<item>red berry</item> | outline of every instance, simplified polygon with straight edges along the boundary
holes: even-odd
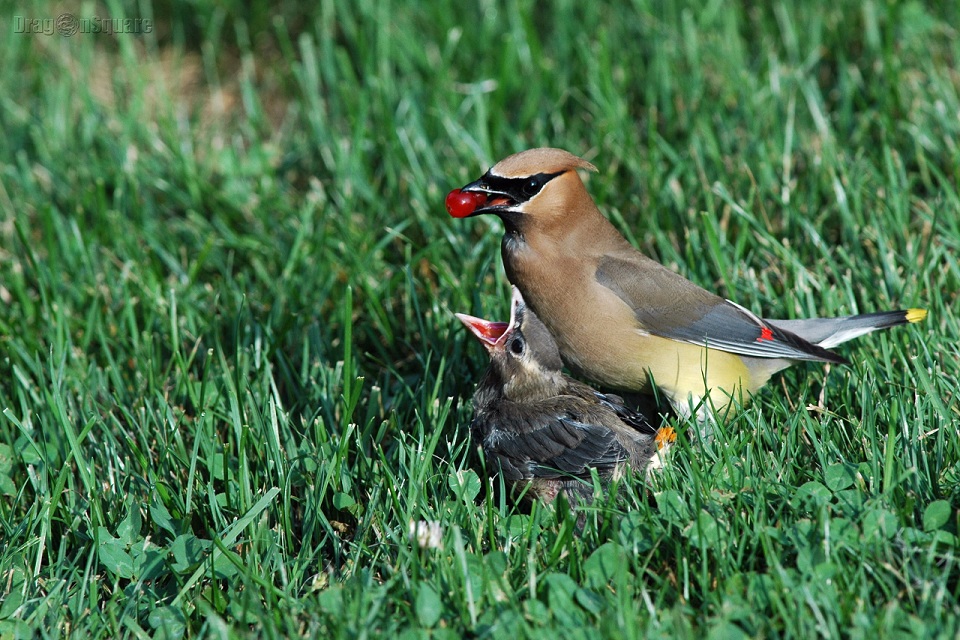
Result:
[[[487,200],[486,195],[470,192],[465,192],[458,189],[454,189],[446,196],[445,205],[448,212],[452,217],[459,218],[463,218],[469,216],[480,206]]]

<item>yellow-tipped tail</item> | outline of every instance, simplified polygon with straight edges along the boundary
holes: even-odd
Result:
[[[908,323],[914,323],[919,322],[925,319],[928,312],[924,309],[920,309],[914,308],[912,309],[908,309],[906,312],[905,318]]]

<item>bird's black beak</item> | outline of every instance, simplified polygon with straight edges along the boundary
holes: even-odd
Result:
[[[516,205],[517,203],[513,195],[500,184],[504,181],[488,173],[481,178],[464,186],[459,190],[462,192],[478,194],[484,197],[484,201],[469,216],[473,216],[488,213],[497,213]]]

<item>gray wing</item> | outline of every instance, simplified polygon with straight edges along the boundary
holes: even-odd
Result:
[[[617,256],[606,256],[600,260],[596,274],[597,282],[607,288],[631,308],[643,329],[654,335],[749,357],[823,361],[846,364],[845,359],[759,317],[740,306],[706,291],[652,260],[646,259],[642,262]]]
[[[614,394],[604,393],[594,391],[595,397],[605,406],[614,412],[623,423],[632,428],[641,435],[655,437],[658,431],[649,421],[647,417],[638,411],[628,408],[620,396]]]
[[[544,402],[518,404],[505,402],[499,411],[489,413],[484,418],[475,420],[472,428],[479,437],[486,456],[494,457],[506,479],[514,481],[535,478],[552,479],[570,477],[590,478],[590,468],[595,468],[602,475],[629,458],[628,453],[617,439],[614,430],[602,423],[617,418],[611,412],[591,410],[581,399],[561,396]]]

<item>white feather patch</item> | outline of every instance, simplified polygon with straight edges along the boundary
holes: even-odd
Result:
[[[879,327],[860,327],[858,328],[849,329],[839,331],[829,336],[816,344],[822,348],[829,349],[846,342],[874,331]]]
[[[726,301],[741,311],[755,322],[758,326],[762,327],[766,327],[768,325],[763,320],[753,313],[748,309],[736,303],[731,300],[727,299]]]

